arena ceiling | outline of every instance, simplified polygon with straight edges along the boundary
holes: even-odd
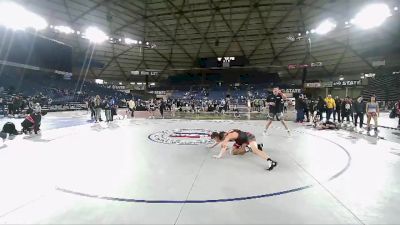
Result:
[[[103,64],[102,68],[90,68],[88,77],[105,79],[134,80],[131,71],[144,70],[160,71],[160,74],[174,74],[176,70],[197,67],[197,59],[201,57],[243,56],[249,58],[250,66],[260,67],[270,72],[279,72],[288,78],[300,78],[301,69],[289,70],[287,64],[302,64],[314,62],[322,62],[323,66],[309,69],[310,75],[325,77],[336,77],[340,74],[356,74],[378,71],[371,61],[385,59],[387,69],[399,70],[400,62],[398,54],[400,47],[399,41],[400,27],[399,14],[394,14],[380,27],[369,30],[362,30],[355,27],[346,28],[344,24],[352,18],[369,1],[361,0],[227,0],[34,0],[19,0],[18,2],[30,10],[46,18],[49,24],[69,26],[76,30],[82,30],[91,25],[98,27],[112,37],[123,38],[127,37],[156,44],[156,48],[148,48],[118,44],[104,43],[97,45],[93,56],[94,60]],[[88,41],[76,35],[67,35],[46,31],[46,36],[73,45],[76,58],[83,58],[89,46]],[[326,35],[311,34],[311,43],[307,44],[306,32],[314,28],[322,21],[328,18],[334,19],[338,24],[336,29]],[[287,38],[291,36],[296,37],[301,34],[300,40],[292,41]],[[397,1],[379,1],[387,3],[392,8]]]

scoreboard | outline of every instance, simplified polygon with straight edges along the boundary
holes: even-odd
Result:
[[[200,58],[199,61],[199,67],[202,68],[221,68],[240,67],[246,66],[250,63],[249,62],[247,58],[243,56],[234,56],[230,57],[216,57]]]

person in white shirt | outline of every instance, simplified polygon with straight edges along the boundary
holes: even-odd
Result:
[[[155,119],[155,116],[156,106],[153,100],[150,100],[148,106],[148,111],[150,115],[149,118],[149,119],[153,118],[151,119]]]
[[[134,113],[136,106],[134,99],[133,98],[128,102],[128,106],[130,113],[131,111],[131,117],[134,117]]]

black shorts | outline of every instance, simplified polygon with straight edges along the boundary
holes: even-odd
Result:
[[[255,135],[251,134],[253,133],[246,132],[247,138],[248,141],[242,144],[250,145],[249,144],[250,142],[255,140]],[[239,143],[235,142],[233,146],[235,148],[240,148],[242,145]]]
[[[279,120],[279,121],[283,119],[283,113],[281,112],[271,112],[273,113],[268,113],[267,115],[267,119],[270,120],[274,120],[274,118],[278,118],[276,119]]]

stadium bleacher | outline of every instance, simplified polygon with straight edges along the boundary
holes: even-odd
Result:
[[[377,76],[374,78],[368,78],[369,80],[368,86],[365,87],[362,93],[362,94],[365,99],[369,99],[373,94],[377,97],[378,101],[395,101],[399,100],[400,94],[400,77],[399,75],[395,75],[389,74],[391,75],[383,75]]]

